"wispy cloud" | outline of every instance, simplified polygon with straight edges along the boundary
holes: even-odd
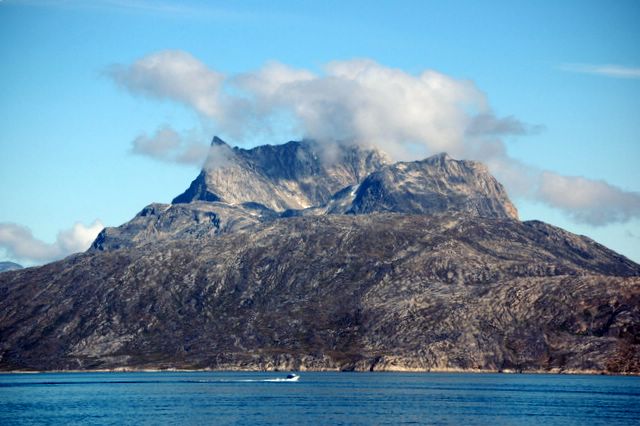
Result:
[[[619,78],[640,79],[640,67],[630,67],[608,64],[599,65],[593,64],[562,64],[560,69],[565,71],[583,73],[592,74],[615,78]]]
[[[29,228],[15,223],[0,223],[0,248],[4,250],[9,257],[25,263],[43,263],[63,258],[70,254],[86,250],[104,227],[101,221],[97,220],[88,226],[78,222],[70,229],[60,231],[57,236],[56,241],[52,243],[47,243],[35,238]]]
[[[640,194],[623,190],[605,182],[579,177],[562,175],[530,166],[509,156],[502,138],[506,135],[524,135],[538,132],[542,127],[529,125],[512,116],[498,117],[490,106],[487,97],[473,82],[459,79],[431,70],[415,75],[365,59],[330,62],[321,74],[272,62],[255,71],[236,75],[224,76],[184,51],[162,51],[144,57],[130,65],[114,65],[106,72],[114,81],[132,94],[178,102],[192,109],[207,123],[224,135],[240,140],[247,136],[260,136],[271,133],[271,126],[282,122],[282,113],[301,136],[323,142],[374,146],[397,159],[410,160],[445,151],[457,158],[484,161],[513,194],[542,202],[565,213],[575,221],[596,226],[640,217]],[[178,161],[187,145],[176,132],[162,127],[152,136],[142,135],[134,141],[134,152],[165,161]]]
[[[288,19],[297,17],[280,13],[276,14],[265,9],[259,13],[252,9],[240,7],[236,4],[222,6],[213,2],[199,1],[153,0],[94,0],[90,1],[80,0],[0,0],[0,4],[48,8],[91,11],[96,13],[113,12],[127,15],[146,16],[157,18],[235,22],[259,22],[267,18],[280,20],[284,22]]]
[[[540,174],[537,190],[536,198],[554,207],[561,209],[576,221],[597,226],[615,222],[625,222],[640,215],[640,193],[623,190],[603,181],[574,176],[564,176],[548,171]]]
[[[541,203],[562,212],[574,222],[598,227],[614,223],[624,223],[634,219],[640,218],[640,193],[623,189],[602,180],[588,178],[580,176],[566,176],[552,171],[539,169],[509,156],[503,148],[479,152],[475,158],[487,164],[492,172],[507,188],[511,196]],[[496,146],[504,148],[501,143]],[[485,147],[491,146],[485,143]]]
[[[147,13],[166,14],[194,14],[203,10],[203,8],[197,8],[184,2],[173,2],[150,0],[94,0],[93,3],[106,7],[123,10],[134,11],[138,11]]]
[[[136,137],[132,143],[132,151],[134,154],[146,156],[162,161],[201,166],[208,152],[208,145],[202,142],[204,139],[194,130],[181,134],[166,124],[161,126],[151,135],[143,133]]]
[[[485,113],[475,116],[466,130],[468,135],[475,136],[493,136],[520,135],[537,134],[544,130],[544,126],[540,125],[529,125],[512,116],[499,118],[492,114]]]
[[[143,57],[129,66],[116,64],[107,68],[104,73],[122,87],[134,94],[161,99],[168,99],[180,102],[194,109],[199,113],[211,119],[216,119],[221,113],[218,97],[224,78],[222,74],[212,70],[188,53],[180,50],[166,50]]]

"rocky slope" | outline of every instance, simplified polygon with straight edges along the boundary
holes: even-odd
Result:
[[[215,237],[151,244],[139,248],[86,253],[39,268],[9,272],[0,277],[0,365],[2,369],[67,369],[127,367],[353,369],[567,369],[609,371],[639,371],[640,267],[592,241],[538,222],[475,218],[464,215],[421,215],[374,214],[358,216],[325,216],[282,219]]]
[[[277,214],[260,206],[249,203],[236,206],[218,202],[209,202],[195,201],[188,204],[174,204],[170,205],[157,203],[147,206],[128,222],[118,227],[109,227],[102,230],[89,250],[113,250],[123,248],[129,248],[149,243],[156,243],[169,240],[198,239],[210,236],[214,236],[242,229],[255,224],[275,218]]]
[[[585,371],[640,373],[640,266],[592,241],[538,221],[521,222],[500,184],[479,164],[438,155],[418,162],[387,165],[379,153],[347,148],[331,153],[334,163],[319,157],[318,146],[307,142],[238,150],[215,139],[209,166],[173,204],[151,204],[121,227],[104,229],[89,251],[45,266],[0,274],[0,370],[130,368],[413,370],[450,369]]]

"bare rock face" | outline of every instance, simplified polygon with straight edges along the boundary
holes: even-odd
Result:
[[[103,251],[134,247],[149,243],[156,243],[161,241],[174,240],[196,239],[218,235],[242,229],[277,216],[274,212],[248,203],[244,205],[234,206],[219,202],[208,202],[197,201],[187,204],[152,204],[146,207],[130,221],[118,227],[108,227],[101,231],[89,250]]]
[[[355,147],[334,146],[331,152],[327,152],[313,141],[291,142],[281,145],[266,145],[247,150],[230,147],[220,139],[215,138],[205,168],[184,193],[174,199],[173,203],[188,203],[195,200],[210,201],[220,201],[232,204],[240,204],[248,202],[258,203],[275,211],[281,211],[289,209],[302,209],[326,203],[335,192],[345,187],[359,182],[372,172],[378,169],[387,162],[386,156],[376,151],[366,150]]]
[[[248,150],[232,148],[218,138],[214,139],[208,164],[184,193],[175,198],[171,206],[154,204],[142,210],[132,221],[117,228],[106,228],[93,245],[93,249],[106,250],[161,240],[187,238],[232,231],[237,226],[284,217],[331,214],[367,214],[375,212],[392,212],[414,214],[435,214],[449,211],[462,212],[474,216],[517,219],[517,212],[503,188],[481,163],[455,160],[443,153],[420,161],[385,165],[386,157],[378,152],[359,148],[335,146],[332,154],[322,153],[319,146],[313,142],[292,142],[277,146],[263,146]]]
[[[123,226],[103,230],[89,251],[45,266],[0,273],[0,370],[32,370],[120,368],[151,368],[405,370],[425,371],[436,369],[640,373],[640,266],[589,239],[537,221],[521,222],[501,185],[480,164],[439,155],[417,162],[387,164],[379,152],[343,147],[327,153],[310,141],[240,150],[215,138],[208,164],[189,189],[170,204],[151,204]]]
[[[469,161],[457,161],[444,154],[440,154],[421,161],[395,163],[369,175],[353,192],[353,200],[347,210],[348,213],[363,214],[374,212],[396,212],[418,214],[432,214],[449,211],[463,212],[475,216],[518,219],[517,210],[508,197],[504,189],[481,163]]]

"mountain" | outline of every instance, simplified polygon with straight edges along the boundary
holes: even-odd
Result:
[[[258,203],[275,211],[290,209],[302,209],[327,202],[334,193],[346,186],[360,182],[363,178],[387,162],[386,156],[377,151],[338,145],[332,146],[329,152],[318,144],[310,141],[297,142],[293,141],[282,145],[266,145],[247,150],[238,148],[232,148],[219,138],[214,138],[211,150],[204,169],[185,192],[174,199],[173,203],[189,203],[196,200],[209,201],[220,201],[231,204]]]
[[[414,214],[433,214],[450,211],[462,212],[474,216],[518,219],[517,210],[510,200],[501,184],[492,176],[484,165],[470,161],[457,161],[443,153],[421,161],[409,162],[401,162],[385,166],[367,176],[361,183],[344,189],[331,200],[328,212],[341,213],[366,214],[376,212],[390,212]]]
[[[411,214],[433,214],[451,211],[460,212],[473,216],[518,219],[517,212],[503,188],[481,163],[455,160],[443,153],[420,161],[388,164],[385,154],[353,147],[333,146],[332,163],[321,159],[319,145],[312,142],[290,142],[283,145],[257,147],[251,150],[233,149],[216,137],[212,143],[213,149],[207,162],[218,161],[218,167],[212,171],[206,166],[187,191],[174,199],[172,205],[154,204],[146,207],[131,221],[117,228],[105,228],[92,245],[92,249],[105,250],[138,245],[168,239],[198,238],[207,235],[219,235],[249,225],[285,217],[332,214],[368,214],[376,212],[391,212]],[[223,164],[219,158],[221,149],[233,158],[226,157]],[[290,190],[289,197],[283,197],[283,188]]]
[[[132,368],[415,370],[579,371],[640,374],[640,266],[594,241],[538,221],[520,221],[502,186],[478,163],[454,160],[443,154],[420,161],[390,164],[374,151],[338,146],[329,159],[320,157],[319,145],[306,142],[239,150],[214,139],[212,157],[198,179],[172,204],[151,204],[121,227],[104,229],[88,251],[44,266],[0,274],[0,370]],[[222,157],[214,152],[220,148],[231,154]]]
[[[22,265],[12,262],[6,261],[2,261],[4,262],[0,262],[0,272],[15,270],[22,269],[23,267]]]
[[[336,215],[282,219],[210,238],[178,240],[129,249],[85,253],[46,266],[3,274],[0,308],[2,367],[6,369],[67,369],[131,367],[156,368],[405,369],[469,368],[496,369],[563,369],[613,371],[637,369],[636,358],[625,355],[631,348],[635,351],[640,320],[640,267],[590,240],[541,223],[471,217],[459,214],[421,215],[375,214],[354,216]]]

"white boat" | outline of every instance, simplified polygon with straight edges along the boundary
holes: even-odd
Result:
[[[286,380],[289,381],[298,381],[300,377],[299,375],[291,373],[286,376]]]

